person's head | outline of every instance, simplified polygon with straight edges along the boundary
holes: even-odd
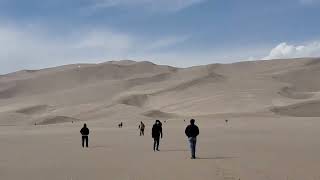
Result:
[[[196,120],[192,119],[190,120],[190,124],[194,125],[195,121]]]
[[[160,120],[156,120],[155,124],[159,125],[160,124]]]
[[[87,127],[86,123],[84,123],[84,127]]]

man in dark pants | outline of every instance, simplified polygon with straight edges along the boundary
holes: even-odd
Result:
[[[84,148],[85,143],[87,148],[88,146],[88,141],[89,129],[88,129],[86,124],[85,123],[83,127],[80,131],[80,132],[82,136],[82,147]]]
[[[196,150],[196,145],[197,137],[199,134],[199,129],[195,124],[195,120],[193,119],[190,120],[190,125],[187,126],[185,130],[185,133],[188,138],[190,146],[191,152],[191,159],[195,159],[196,158],[195,154]]]
[[[160,136],[162,139],[163,134],[162,136],[162,125],[160,121],[158,120],[156,120],[156,121],[152,128],[152,137],[154,140],[153,150],[156,151],[156,150],[159,151],[159,146]]]

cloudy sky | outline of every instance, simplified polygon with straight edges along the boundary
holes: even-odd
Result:
[[[152,61],[161,64],[167,64],[181,67],[212,63],[226,63],[247,60],[320,56],[320,0],[180,0],[25,0],[0,0],[0,73],[5,73],[23,69],[34,69],[73,63],[94,63],[112,60],[126,59]]]

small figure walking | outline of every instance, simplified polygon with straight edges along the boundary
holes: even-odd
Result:
[[[195,159],[197,157],[195,156],[196,150],[196,145],[197,137],[199,134],[199,129],[195,124],[195,120],[193,119],[190,120],[190,125],[187,126],[185,130],[185,133],[188,138],[190,146],[191,154],[191,159]]]
[[[162,125],[160,121],[158,120],[156,120],[156,121],[152,128],[152,137],[154,140],[153,150],[156,151],[156,150],[159,151],[159,147],[160,137],[162,138],[163,137],[162,130]]]
[[[141,120],[139,127],[140,132],[140,136],[144,136],[145,125]]]
[[[80,132],[82,136],[82,146],[84,149],[85,145],[85,143],[87,148],[88,146],[88,141],[89,129],[88,129],[86,124],[84,124],[82,130],[81,128]]]

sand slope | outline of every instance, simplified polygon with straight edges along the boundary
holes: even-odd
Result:
[[[134,115],[143,118],[153,117],[151,118],[164,117],[169,118],[173,115],[182,117],[237,113],[275,112],[284,115],[307,116],[318,116],[317,108],[313,108],[306,113],[295,108],[285,108],[280,106],[289,106],[298,103],[302,106],[319,99],[320,83],[318,78],[313,78],[320,76],[320,66],[319,59],[298,59],[244,62],[229,64],[215,64],[181,69],[173,67],[158,65],[148,62],[122,61],[113,61],[100,64],[77,64],[39,70],[26,70],[0,76],[0,113],[5,114],[21,114],[35,120],[40,116],[65,116],[78,119],[93,120],[108,116],[109,110],[123,104],[123,109],[115,112],[125,111],[131,106],[138,108]],[[37,123],[23,119],[15,121],[11,124],[32,124]]]
[[[320,145],[318,138],[320,134],[320,78],[320,59],[306,59],[296,59],[244,62],[229,64],[215,64],[186,68],[179,68],[157,65],[149,62],[115,61],[98,64],[76,64],[37,70],[25,70],[0,76],[0,179],[7,180],[27,179],[34,180],[85,180],[89,179],[100,180],[110,179],[115,180],[195,180],[284,180],[319,179]],[[188,148],[184,130],[190,118],[195,118],[200,130],[198,145],[197,160],[190,160]],[[160,152],[154,153],[152,149],[151,127],[155,119],[162,119],[164,136],[161,141]],[[89,125],[90,132],[89,149],[81,149],[79,130],[85,121]],[[146,128],[145,137],[139,137],[138,126],[140,121],[144,121]],[[118,129],[117,125],[120,121],[124,123],[124,128]]]

